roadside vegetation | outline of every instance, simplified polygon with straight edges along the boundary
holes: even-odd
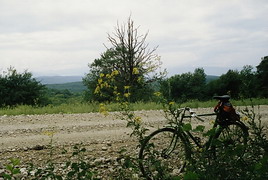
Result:
[[[103,103],[94,102],[90,103],[84,103],[76,102],[78,103],[73,103],[54,105],[49,105],[41,107],[28,105],[21,105],[14,107],[6,107],[0,109],[0,116],[7,115],[23,115],[46,114],[61,114],[86,113],[99,112],[99,108]],[[147,110],[160,110],[164,108],[156,102],[135,102],[130,104],[134,111]],[[203,101],[194,100],[179,104],[181,107],[204,108],[214,107],[215,103],[215,100]],[[251,99],[235,100],[231,100],[235,106],[247,106],[252,104],[255,105],[268,105],[268,100],[264,98],[261,99],[255,98]],[[117,111],[121,110],[117,103],[106,103],[106,107],[109,112]]]

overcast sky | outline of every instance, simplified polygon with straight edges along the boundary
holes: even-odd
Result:
[[[106,50],[103,44],[109,47],[107,33],[112,34],[117,23],[121,24],[126,23],[130,13],[134,22],[134,26],[139,26],[139,33],[144,34],[149,31],[147,42],[151,48],[159,46],[156,53],[161,56],[162,68],[167,68],[170,75],[184,73],[203,66],[206,74],[219,75],[226,73],[228,69],[240,69],[245,65],[257,66],[263,57],[268,55],[268,0],[262,0],[0,0],[0,73],[12,65],[20,71],[27,70],[31,72],[36,76],[45,75],[79,75],[83,76],[89,71],[88,64],[98,57]]]

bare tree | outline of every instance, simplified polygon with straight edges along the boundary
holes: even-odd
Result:
[[[157,75],[156,70],[160,69],[161,64],[160,57],[155,53],[157,46],[149,50],[149,44],[145,42],[148,35],[148,32],[144,34],[138,34],[139,27],[134,27],[134,23],[129,16],[127,23],[120,25],[117,23],[115,30],[112,34],[108,34],[108,40],[110,43],[109,47],[105,45],[107,49],[101,56],[99,59],[95,59],[94,62],[89,65],[90,71],[84,79],[84,84],[88,86],[90,90],[91,89],[95,89],[98,78],[101,73],[106,74],[112,73],[115,70],[119,72],[116,78],[116,82],[118,89],[124,90],[124,86],[131,86],[130,90],[132,95],[133,101],[140,100],[144,97],[148,98],[152,91],[152,86],[151,88],[150,83],[155,77]],[[95,97],[91,90],[88,97]],[[111,93],[108,95],[112,96]],[[147,95],[144,93],[147,92]]]
[[[140,74],[144,76],[148,75],[148,74],[153,72],[158,69],[161,65],[160,57],[155,53],[157,46],[150,50],[148,47],[149,43],[146,43],[146,39],[148,35],[148,32],[141,36],[138,32],[139,27],[134,27],[134,23],[130,16],[128,19],[127,24],[119,25],[118,23],[113,34],[108,34],[108,39],[111,44],[113,49],[117,51],[117,58],[118,62],[117,67],[122,74],[131,85],[135,81],[135,77],[138,77],[133,74],[134,67],[138,69]]]

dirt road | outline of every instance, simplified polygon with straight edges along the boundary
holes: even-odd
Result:
[[[101,143],[104,141],[111,142],[129,139],[130,128],[126,128],[126,122],[118,118],[119,113],[111,113],[107,116],[97,113],[87,113],[85,114],[63,114],[41,115],[30,115],[8,116],[4,116],[0,117],[1,128],[0,133],[0,151],[11,151],[15,149],[20,149],[33,148],[38,145],[43,146],[49,144],[51,138],[49,137],[53,134],[53,144],[58,145],[70,145],[75,143],[82,142],[86,144]],[[135,114],[143,118],[144,122],[153,124],[155,126],[162,123],[164,119],[161,111],[140,111]]]
[[[65,156],[61,155],[62,147],[70,151],[74,144],[82,142],[87,149],[87,156],[93,160],[99,160],[101,157],[103,161],[110,159],[115,159],[119,156],[120,149],[125,148],[134,153],[138,151],[136,148],[137,143],[135,138],[130,138],[131,129],[126,127],[126,122],[118,118],[118,113],[111,113],[107,116],[97,113],[87,113],[83,114],[63,114],[39,115],[0,116],[0,169],[10,157],[17,157],[21,159],[22,163],[33,162],[40,164],[48,159],[49,153],[48,144],[49,146],[51,139],[54,150],[54,158],[64,160]],[[141,117],[144,124],[151,131],[163,126],[166,122],[162,111],[139,111],[135,114]],[[260,106],[260,112],[263,121],[267,126],[268,122],[268,106]],[[194,109],[197,113],[212,112],[211,108]],[[209,121],[205,123],[208,125]]]

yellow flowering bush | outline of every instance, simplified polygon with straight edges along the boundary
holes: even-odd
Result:
[[[133,68],[132,74],[139,74],[139,72],[138,68]]]
[[[94,89],[94,94],[101,96],[99,97],[104,97],[109,96],[109,94],[107,95],[104,93],[105,91],[103,91],[104,89],[106,90],[106,93],[110,91],[110,89],[114,89],[114,91],[117,91],[117,87],[114,84],[115,76],[119,74],[118,71],[114,71],[110,74],[108,74],[100,73],[100,76],[98,80],[97,79],[97,84],[95,90]],[[110,92],[116,95],[117,93],[118,92],[114,93],[116,92]]]

